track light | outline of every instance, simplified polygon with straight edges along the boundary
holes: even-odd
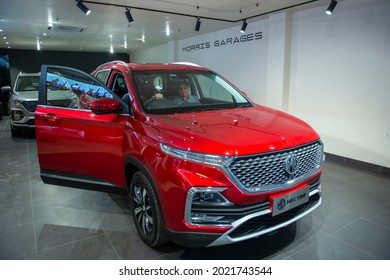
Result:
[[[132,16],[129,8],[126,8],[126,10],[125,14],[130,25],[132,22],[134,22],[134,20]]]
[[[326,9],[326,14],[331,15],[334,9],[337,4],[337,1],[333,0],[332,0],[327,10]]]
[[[246,20],[243,20],[243,23],[240,31],[241,33],[245,33],[245,31],[247,27],[248,24],[247,24]]]
[[[91,12],[91,10],[84,5],[81,0],[76,0],[77,4],[77,5],[80,9],[82,11],[87,15],[89,15]]]
[[[195,27],[195,31],[199,31],[200,30],[201,22],[200,18],[198,16],[197,19]]]

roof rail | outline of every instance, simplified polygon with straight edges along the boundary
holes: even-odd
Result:
[[[171,64],[175,64],[184,65],[198,67],[203,67],[194,63],[188,62],[174,62]]]
[[[110,61],[102,64],[97,67],[98,68],[111,64],[119,64],[125,66],[126,66],[126,67],[129,71],[128,66],[129,65],[125,62],[120,60],[113,60],[115,61]]]

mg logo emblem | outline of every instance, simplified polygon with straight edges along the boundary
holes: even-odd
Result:
[[[288,155],[285,161],[285,168],[287,172],[290,176],[295,174],[298,169],[298,161],[297,157],[293,154],[289,154],[291,155]]]
[[[280,211],[281,210],[285,207],[286,203],[285,199],[281,199],[278,204],[277,207]]]

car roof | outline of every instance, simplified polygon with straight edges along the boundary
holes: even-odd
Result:
[[[97,71],[110,68],[118,68],[125,67],[129,70],[131,71],[140,70],[196,70],[209,71],[209,69],[195,64],[186,62],[164,63],[141,64],[132,63],[128,63],[121,61],[111,61],[106,63],[105,63],[97,67],[95,71]]]

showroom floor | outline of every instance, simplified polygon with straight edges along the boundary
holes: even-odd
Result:
[[[0,122],[0,259],[160,259],[187,259],[302,259],[390,259],[390,177],[382,174],[348,166],[328,160],[325,164],[322,178],[323,202],[319,208],[301,220],[271,235],[232,245],[210,248],[186,248],[170,243],[158,249],[152,249],[146,246],[137,235],[127,204],[126,196],[42,184],[40,177],[35,137],[29,134],[16,138],[11,137],[8,121],[7,117]]]

